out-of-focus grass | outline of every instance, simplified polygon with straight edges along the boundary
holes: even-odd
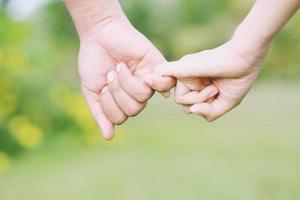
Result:
[[[91,148],[84,148],[68,135],[56,140],[38,151],[30,153],[15,159],[13,167],[9,172],[0,176],[0,200],[7,200],[46,200],[119,199],[145,199],[167,199],[178,200],[187,199],[234,200],[239,199],[248,200],[295,200],[300,199],[300,154],[300,101],[299,84],[283,84],[263,83],[253,90],[245,102],[236,110],[214,123],[209,124],[197,117],[185,115],[175,104],[169,101],[164,101],[159,97],[154,98],[143,113],[118,130],[118,135],[112,143],[103,143]]]

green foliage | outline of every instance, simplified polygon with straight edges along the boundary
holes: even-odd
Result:
[[[37,15],[40,19],[24,22],[16,22],[9,18],[5,12],[1,9],[0,32],[0,89],[1,93],[0,104],[0,152],[7,154],[14,155],[26,150],[34,149],[40,146],[48,138],[58,134],[69,132],[78,134],[88,143],[94,142],[100,139],[97,128],[93,122],[87,107],[79,91],[78,77],[76,71],[76,56],[78,48],[78,40],[76,36],[74,27],[68,14],[61,3],[53,3]]]

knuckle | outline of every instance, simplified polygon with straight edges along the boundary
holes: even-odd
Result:
[[[135,114],[138,110],[137,108],[133,106],[129,106],[128,108],[127,106],[127,109],[123,111],[126,113],[126,115],[131,116]]]
[[[143,103],[149,100],[153,94],[153,92],[154,91],[151,90],[147,91],[139,92],[137,95],[137,99],[138,101]]]
[[[128,116],[133,117],[137,116],[140,112],[140,110],[135,110],[137,111],[130,111],[132,112],[128,113]]]
[[[138,110],[133,110],[128,113],[128,116],[133,117],[137,116],[141,111],[141,109],[136,109]]]
[[[109,90],[112,92],[119,92],[120,90],[120,86],[114,82],[110,84],[109,85]]]
[[[138,99],[140,103],[141,102],[145,102],[149,99],[148,96],[143,95],[139,95]]]
[[[113,120],[113,124],[120,125],[124,123],[127,119],[128,118],[124,115],[120,115],[118,116]]]
[[[128,116],[133,117],[139,114],[144,107],[143,105],[137,104],[133,104],[133,105],[129,107],[128,111],[126,113]]]

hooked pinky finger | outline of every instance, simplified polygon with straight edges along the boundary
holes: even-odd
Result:
[[[194,91],[189,92],[181,96],[177,93],[176,98],[176,102],[180,104],[189,105],[206,102],[213,98],[219,93],[218,89],[215,85],[211,84],[212,85],[208,86],[201,91],[200,92]]]

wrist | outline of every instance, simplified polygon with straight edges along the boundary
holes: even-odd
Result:
[[[251,55],[261,55],[266,53],[270,47],[273,39],[273,35],[261,34],[255,31],[251,31],[251,29],[245,27],[243,23],[237,27],[232,38],[233,43],[237,45],[241,51],[242,51]]]
[[[250,50],[248,51],[259,52],[264,51],[269,48],[271,43],[272,43],[273,37],[272,35],[266,35],[257,33],[248,28],[244,28],[243,24],[241,24],[235,31],[233,36],[232,39],[240,44],[241,47]]]
[[[124,18],[125,16],[117,0],[63,0],[73,20],[77,30],[80,37],[87,34],[96,26],[99,27],[104,26],[112,21],[120,18]]]
[[[233,49],[234,54],[236,60],[241,62],[242,64],[243,62],[244,67],[250,70],[251,70],[257,67],[260,67],[264,60],[271,46],[272,40],[273,39],[265,38],[259,38],[254,35],[249,34],[248,35],[249,31],[243,31],[238,28],[235,32],[229,43],[230,48]]]

